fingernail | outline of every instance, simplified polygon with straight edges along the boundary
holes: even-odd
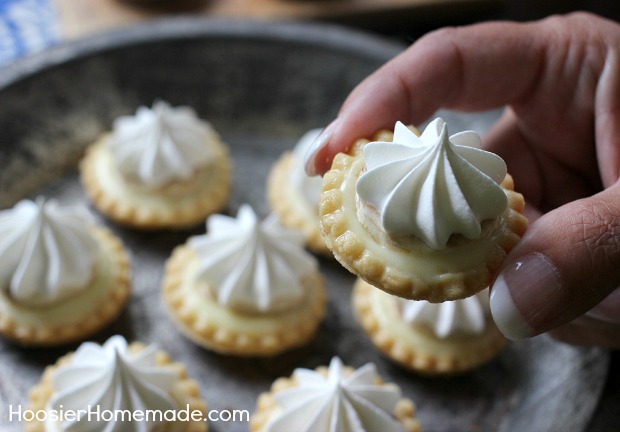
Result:
[[[503,335],[509,339],[514,340],[519,340],[524,339],[533,335],[534,331],[527,323],[517,308],[511,295],[510,290],[503,274],[501,274],[496,280],[492,288],[490,298],[490,307],[493,318],[498,328]]]
[[[316,166],[316,161],[319,154],[327,145],[331,139],[335,121],[334,121],[323,130],[310,146],[305,156],[304,160],[304,164],[305,170],[307,175],[311,176],[315,176],[318,174]]]
[[[561,289],[557,269],[543,254],[535,253],[523,257],[511,264],[500,273],[492,287],[490,299],[490,307],[493,318],[499,330],[509,339],[518,340],[528,338],[548,329],[545,324],[553,317],[554,305],[558,305],[558,295]]]

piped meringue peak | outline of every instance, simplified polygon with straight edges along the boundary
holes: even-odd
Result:
[[[412,325],[422,325],[431,329],[438,338],[446,338],[453,335],[464,334],[478,335],[484,332],[490,312],[489,308],[488,289],[467,298],[439,303],[432,303],[424,301],[407,300],[395,297],[403,320]]]
[[[71,295],[87,286],[93,276],[93,268],[99,249],[97,242],[90,233],[88,215],[83,208],[71,207],[63,208],[54,200],[46,201],[40,197],[36,202],[28,200],[19,201],[13,208],[0,211],[0,288],[16,301],[24,304],[33,305],[49,304]]]
[[[304,157],[310,147],[323,130],[319,128],[308,130],[298,141],[293,150],[293,164],[289,179],[292,187],[296,189],[312,206],[318,207],[321,192],[322,180],[320,176],[308,176],[305,171],[304,164]]]
[[[302,233],[283,228],[273,214],[261,223],[250,205],[245,204],[240,207],[236,218],[218,214],[210,216],[207,221],[207,234],[190,239],[189,246],[197,254],[199,262],[198,280],[205,282],[220,304],[239,311],[268,313],[283,310],[298,303],[303,299],[305,291],[303,283],[303,278],[317,271],[318,264],[315,258],[303,249],[304,239]]]
[[[426,127],[420,137],[400,122],[395,123],[393,142],[370,142],[363,147],[366,171],[357,179],[356,190],[359,198],[379,212],[381,225],[388,234],[394,236],[415,236],[433,249],[443,249],[453,234],[460,234],[469,239],[479,238],[482,231],[481,222],[498,217],[507,207],[507,198],[500,184],[505,178],[507,171],[505,162],[497,155],[480,149],[481,137],[474,131],[465,131],[449,136],[447,125],[441,118],[437,118]]]
[[[102,346],[91,342],[83,343],[72,356],[70,362],[59,368],[54,375],[53,382],[54,392],[48,404],[48,410],[71,410],[84,415],[64,422],[61,430],[76,432],[99,430],[112,432],[121,431],[143,432],[155,430],[157,417],[147,416],[144,422],[128,422],[118,423],[101,420],[87,414],[90,409],[96,407],[101,410],[117,410],[140,411],[155,410],[163,412],[176,409],[178,404],[170,395],[171,390],[179,375],[177,369],[158,367],[156,363],[157,350],[155,346],[150,345],[135,353],[129,352],[126,340],[121,336],[110,337]]]
[[[197,169],[206,166],[213,157],[213,152],[209,144],[218,140],[217,133],[207,121],[200,119],[192,108],[184,106],[174,107],[163,101],[156,101],[151,109],[143,106],[138,108],[134,116],[123,116],[114,121],[113,130],[107,140],[107,144],[113,155],[119,171],[128,178],[133,179],[148,187],[157,188],[175,181],[181,181],[189,179]]]
[[[282,412],[271,421],[266,430],[270,432],[287,432],[291,431],[308,432],[320,431],[329,432],[362,432],[366,431],[403,432],[403,426],[394,418],[393,413],[401,397],[400,391],[397,386],[386,384],[378,384],[379,378],[374,365],[370,363],[352,372],[347,371],[340,359],[335,357],[331,360],[326,376],[317,371],[302,369],[295,370],[293,377],[298,385],[278,392],[273,395],[277,404],[282,408]]]

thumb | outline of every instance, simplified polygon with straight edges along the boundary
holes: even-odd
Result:
[[[533,336],[550,330],[567,323],[582,315],[600,302],[620,285],[620,185],[616,185],[594,196],[569,203],[544,215],[533,223],[521,241],[508,256],[491,289],[490,305],[493,318],[501,332],[510,339],[517,340]]]

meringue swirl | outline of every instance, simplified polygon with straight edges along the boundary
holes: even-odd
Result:
[[[197,255],[199,261],[198,280],[205,282],[220,304],[232,309],[244,312],[258,312],[263,313],[279,311],[299,303],[304,297],[303,277],[317,271],[317,260],[303,249],[304,239],[302,233],[282,228],[274,215],[260,222],[249,204],[244,204],[239,209],[237,218],[221,215],[211,215],[207,221],[207,234],[190,239],[189,246]]]
[[[207,165],[213,159],[214,154],[210,146],[212,142],[220,141],[218,135],[209,123],[199,118],[192,108],[183,106],[174,108],[164,101],[156,101],[152,109],[142,106],[137,109],[135,116],[123,116],[114,121],[113,130],[107,141],[107,145],[112,153],[119,172],[125,176],[151,188],[158,188],[175,181],[188,180],[196,170]]]
[[[291,168],[289,180],[292,187],[301,194],[309,204],[318,209],[319,202],[322,188],[322,178],[317,176],[308,176],[305,171],[304,162],[305,155],[322,130],[321,128],[316,128],[308,131],[299,139],[294,148],[292,153],[293,157],[293,163]]]
[[[481,139],[477,132],[467,131],[448,136],[447,125],[441,118],[437,118],[427,126],[419,137],[399,121],[395,124],[393,142],[372,142],[363,147],[366,170],[357,181],[356,190],[360,199],[379,211],[382,228],[391,236],[414,236],[433,249],[443,249],[452,235],[460,234],[469,239],[477,239],[482,233],[481,222],[498,217],[507,208],[507,198],[500,185],[507,173],[506,164],[499,156],[480,149]]]
[[[395,297],[402,319],[412,325],[422,325],[431,329],[438,338],[446,338],[456,334],[463,334],[478,335],[484,332],[490,311],[488,297],[488,290],[484,290],[468,298],[438,303],[432,303],[425,301],[408,300]]]
[[[274,399],[283,411],[271,420],[267,428],[267,432],[372,432],[376,431],[387,432],[403,432],[401,424],[392,416],[401,395],[400,390],[395,385],[377,384],[378,376],[374,365],[370,363],[348,374],[339,358],[335,357],[331,360],[326,377],[316,371],[305,369],[297,369],[292,376],[299,385],[274,393]]]
[[[83,343],[73,355],[70,362],[57,370],[53,378],[54,391],[46,409],[59,412],[63,410],[78,413],[77,417],[60,422],[46,424],[46,431],[78,432],[152,432],[159,423],[157,416],[145,416],[144,421],[118,421],[114,416],[110,422],[102,416],[91,414],[98,412],[138,412],[145,413],[149,410],[160,412],[177,409],[177,404],[170,394],[173,385],[178,378],[178,373],[175,369],[158,367],[156,363],[157,348],[151,344],[136,353],[130,353],[125,339],[117,334],[106,341],[103,346],[90,342]]]
[[[0,288],[17,302],[28,305],[40,305],[49,304],[70,296],[86,287],[93,276],[93,270],[99,248],[98,244],[89,231],[87,214],[83,209],[73,208],[61,208],[55,200],[46,201],[39,198],[36,202],[25,200],[20,201],[11,209],[0,211]]]

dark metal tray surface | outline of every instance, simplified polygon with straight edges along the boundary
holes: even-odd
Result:
[[[262,217],[268,214],[264,185],[270,166],[307,129],[324,126],[332,119],[349,91],[361,80],[403,49],[402,45],[339,27],[317,24],[222,21],[178,17],[59,46],[0,70],[0,208],[10,207],[21,198],[41,195],[58,198],[62,203],[89,205],[79,184],[76,167],[85,147],[110,127],[115,116],[133,113],[138,105],[150,105],[158,98],[176,105],[189,105],[213,124],[230,147],[234,165],[234,190],[226,211],[233,215],[241,203],[249,202]],[[181,336],[165,312],[159,294],[164,261],[175,246],[205,229],[201,226],[189,231],[138,232],[111,224],[92,213],[119,235],[131,252],[134,270],[134,292],[130,303],[116,322],[93,338],[101,343],[117,332],[128,339],[157,344],[187,366],[190,376],[198,381],[209,408],[254,410],[256,399],[277,377],[288,375],[297,367],[313,368],[327,363],[335,354],[354,367],[373,361],[385,380],[399,383],[405,395],[415,401],[424,431],[583,432],[592,415],[607,377],[609,358],[607,351],[558,344],[546,337],[511,344],[493,362],[467,375],[448,378],[431,378],[414,375],[391,364],[377,352],[356,323],[350,307],[350,292],[355,278],[334,261],[322,258],[320,262],[329,294],[328,314],[317,336],[308,346],[268,359],[227,357],[202,350]],[[28,389],[38,381],[45,366],[78,345],[44,349],[19,347],[0,340],[0,431],[20,431],[20,425],[9,420],[9,406],[25,405]],[[470,115],[442,112],[454,129],[471,128],[484,132],[498,112]],[[220,432],[247,431],[245,422],[211,423],[210,430]]]

